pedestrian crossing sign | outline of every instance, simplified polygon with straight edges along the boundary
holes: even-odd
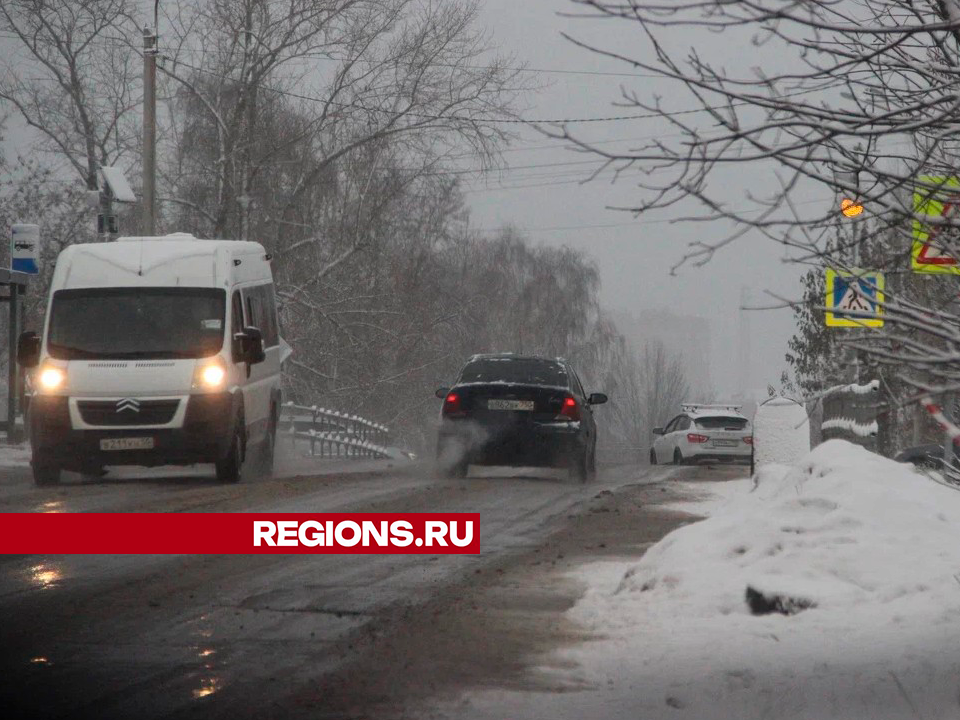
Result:
[[[863,328],[883,326],[884,280],[883,273],[876,271],[844,271],[826,268],[826,325],[833,327],[848,327]]]

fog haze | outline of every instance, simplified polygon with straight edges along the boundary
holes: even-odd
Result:
[[[629,206],[639,199],[639,169],[630,169],[614,184],[610,172],[584,183],[600,163],[528,125],[511,126],[517,137],[504,154],[504,167],[493,172],[464,174],[464,187],[474,226],[492,234],[505,224],[519,229],[535,243],[576,248],[594,257],[601,273],[603,306],[613,314],[662,310],[673,314],[705,318],[710,333],[701,352],[710,358],[709,380],[718,395],[729,396],[741,390],[739,378],[751,378],[750,390],[778,383],[787,343],[795,328],[789,308],[751,312],[746,348],[750,366],[739,368],[742,341],[740,301],[745,287],[754,306],[778,305],[778,301],[764,291],[789,299],[798,298],[801,266],[784,261],[785,249],[752,232],[721,251],[700,268],[689,262],[671,272],[681,261],[689,243],[702,239],[716,241],[734,228],[727,222],[678,222],[681,217],[702,215],[702,208],[689,204],[647,213],[641,218],[609,206]],[[566,17],[579,9],[567,0],[485,0],[480,4],[481,22],[502,52],[527,65],[543,89],[522,99],[525,119],[576,119],[643,114],[622,104],[623,88],[648,101],[659,95],[668,109],[693,109],[692,100],[674,96],[675,88],[654,77],[633,76],[631,66],[579,48],[561,35],[566,33],[599,46],[628,53],[641,52],[636,27],[629,22]],[[602,122],[570,123],[566,127],[578,137],[610,150],[626,150],[672,130],[662,118]],[[730,173],[727,191],[731,207],[749,207],[748,191],[760,191],[771,178],[751,164]],[[741,47],[718,34],[702,31],[702,37],[680,39],[688,44],[729,46],[731,63],[737,63]],[[7,147],[22,144],[27,135],[15,116],[9,118]],[[142,3],[144,17],[152,13],[152,3]]]
[[[514,170],[472,181],[468,196],[475,224],[490,229],[507,222],[527,232],[533,241],[582,249],[597,260],[603,284],[602,299],[609,310],[635,313],[657,309],[706,318],[710,326],[711,382],[720,395],[737,392],[741,288],[749,288],[754,306],[777,304],[765,291],[792,298],[798,297],[801,267],[783,262],[784,249],[753,233],[724,249],[703,267],[683,266],[672,276],[670,270],[682,260],[687,244],[700,238],[717,240],[733,228],[729,223],[673,223],[684,215],[701,215],[701,207],[677,206],[639,218],[607,206],[628,205],[638,199],[636,171],[630,171],[614,185],[605,177],[582,185],[593,165],[521,170],[522,165],[590,160],[559,142],[549,149],[549,138],[524,127],[519,140],[504,156]],[[565,70],[623,74],[633,71],[628,64],[607,59],[578,47],[561,36],[563,32],[604,47],[636,53],[640,47],[636,27],[628,22],[565,17],[559,14],[579,11],[567,0],[483,0],[483,21],[504,53],[512,53],[534,70]],[[538,78],[548,86],[528,100],[527,118],[584,118],[644,114],[622,105],[621,86],[648,100],[661,94],[667,107],[695,107],[691,99],[670,100],[673,87],[653,78],[537,72]],[[750,365],[742,375],[752,379],[752,389],[779,383],[787,341],[795,329],[790,309],[751,312]],[[601,143],[604,149],[628,149],[658,134],[673,132],[662,119],[570,124],[577,136]],[[729,196],[732,207],[749,207],[745,190],[759,188],[769,177],[742,177],[753,168],[742,167],[730,175]],[[726,44],[723,36],[703,30],[702,37],[689,38],[691,44]],[[735,64],[741,49],[729,43],[731,63]],[[516,188],[522,184],[537,185],[556,182],[546,187]],[[499,184],[513,189],[496,190]]]

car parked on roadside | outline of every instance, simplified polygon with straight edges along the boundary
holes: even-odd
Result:
[[[596,469],[597,428],[591,407],[607,402],[607,396],[601,393],[586,393],[575,371],[566,360],[510,354],[473,355],[462,369],[454,386],[438,388],[436,395],[443,400],[437,444],[437,463],[441,474],[450,477],[466,477],[470,465],[567,468],[571,476],[581,481],[592,479]]]
[[[741,406],[731,405],[706,405],[689,403],[681,406],[681,413],[674,417],[666,426],[653,429],[654,439],[650,454],[650,463],[654,465],[672,463],[678,465],[704,461],[749,464],[753,439],[750,421],[739,412]]]

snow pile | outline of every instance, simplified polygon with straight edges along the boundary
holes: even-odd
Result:
[[[888,616],[910,609],[916,602],[960,601],[960,582],[953,576],[960,572],[960,493],[933,482],[904,466],[842,441],[830,441],[809,454],[798,469],[776,464],[762,467],[752,491],[730,500],[709,519],[680,529],[652,548],[624,581],[617,594],[651,593],[691,617],[750,613],[745,598],[748,586],[766,595],[783,595],[804,601],[827,612],[873,611]]]
[[[712,717],[845,718],[956,717],[960,688],[960,544],[960,493],[894,462],[841,440],[823,443],[794,466],[763,466],[752,484],[730,484],[738,492],[711,507],[712,516],[672,532],[636,562],[615,569],[611,563],[586,567],[577,575],[592,587],[571,612],[573,619],[604,639],[566,652],[610,696],[603,702],[611,717]]]
[[[798,461],[810,451],[809,420],[804,406],[788,398],[782,397],[775,397],[764,402],[758,407],[754,417],[754,450],[757,466],[767,463],[793,463]]]

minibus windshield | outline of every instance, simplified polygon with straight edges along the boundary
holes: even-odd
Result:
[[[133,288],[97,288],[55,291],[52,301],[47,345],[49,356],[58,359],[105,358],[198,358],[216,354],[222,348],[224,335],[225,293],[221,288],[137,287]]]

